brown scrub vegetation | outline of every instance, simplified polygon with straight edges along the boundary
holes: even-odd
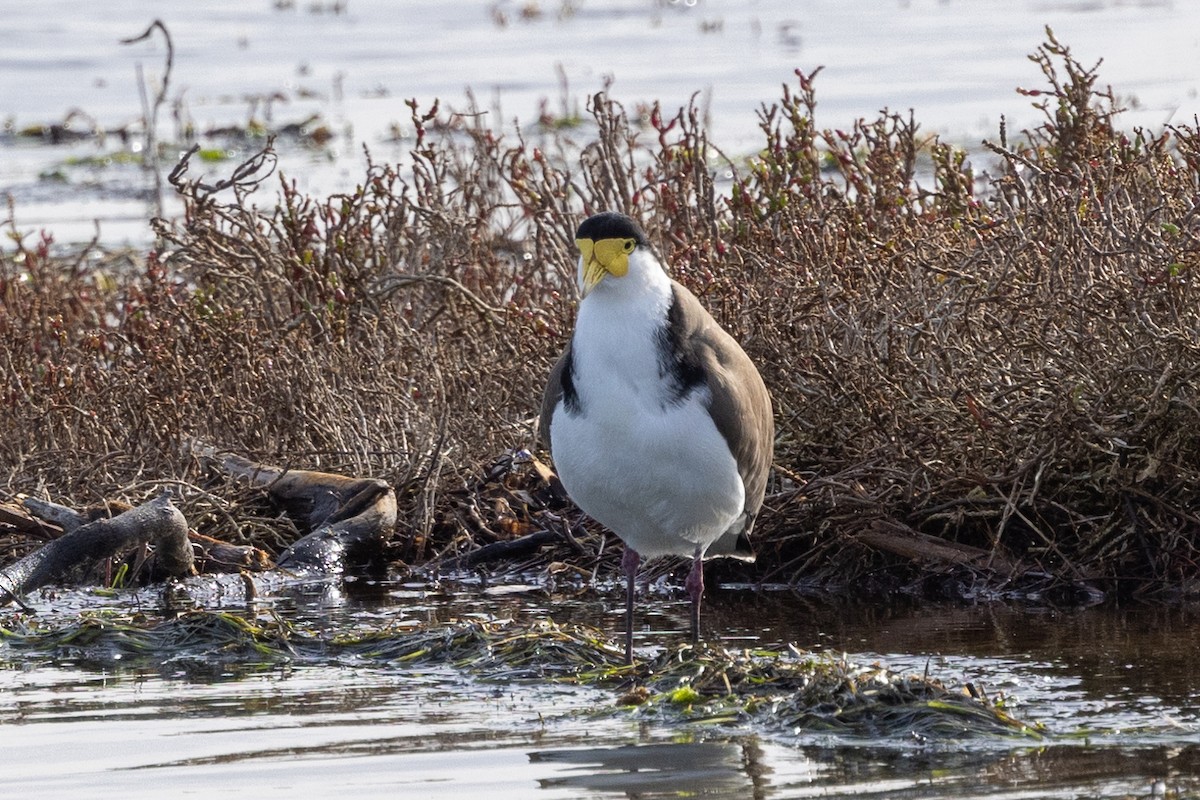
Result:
[[[399,515],[386,552],[394,565],[451,564],[487,545],[548,531],[528,568],[617,566],[595,525],[583,525],[537,459],[532,422],[547,374],[571,327],[575,301],[572,232],[584,214],[611,208],[638,217],[668,264],[756,360],[775,399],[778,435],[774,477],[756,533],[758,564],[713,567],[752,581],[954,594],[1086,598],[1107,594],[1187,595],[1200,577],[1200,293],[1200,125],[1122,131],[1115,97],[1052,36],[1033,56],[1046,85],[1024,92],[1045,111],[1040,126],[986,143],[992,164],[921,132],[912,117],[887,113],[840,131],[817,126],[813,75],[802,75],[758,115],[762,147],[745,157],[726,154],[707,139],[697,108],[628,110],[603,94],[591,98],[586,122],[502,135],[477,117],[410,103],[415,140],[409,165],[372,165],[357,191],[328,198],[303,197],[283,178],[276,206],[263,200],[274,154],[268,148],[220,182],[193,178],[186,158],[169,178],[187,202],[184,220],[156,222],[160,245],[132,263],[117,263],[94,251],[64,258],[46,241],[13,232],[18,245],[0,260],[0,499],[29,495],[84,505],[112,497],[139,504],[169,482],[193,530],[277,554],[301,535],[253,490],[211,470],[188,443],[198,440],[277,465],[380,478],[395,489]],[[7,562],[43,543],[0,520]]]

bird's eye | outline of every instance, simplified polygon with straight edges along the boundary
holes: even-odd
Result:
[[[623,245],[623,249],[625,253],[631,253],[635,246],[636,242],[632,239],[626,239]]]

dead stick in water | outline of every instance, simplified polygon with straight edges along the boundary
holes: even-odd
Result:
[[[154,499],[111,518],[101,519],[79,526],[0,572],[0,604],[5,604],[36,588],[62,581],[104,559],[134,547],[149,543],[155,544],[155,566],[171,577],[182,577],[193,573],[192,549],[188,539],[188,524],[182,513],[171,501],[171,492],[165,491]]]

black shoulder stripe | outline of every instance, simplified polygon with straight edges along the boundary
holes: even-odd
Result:
[[[573,415],[581,412],[581,405],[579,396],[574,384],[574,363],[573,352],[569,352],[561,376],[562,396],[565,410]]]
[[[659,376],[668,382],[670,403],[678,403],[688,396],[694,388],[706,382],[706,374],[699,358],[692,347],[683,324],[681,308],[677,295],[674,294],[665,325],[658,332]]]

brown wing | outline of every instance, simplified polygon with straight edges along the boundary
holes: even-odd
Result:
[[[567,346],[551,371],[545,391],[542,404],[537,433],[541,444],[547,450],[551,450],[550,430],[553,413],[556,406],[564,393],[564,375],[569,376],[565,379],[570,386],[571,345],[569,341]]]
[[[677,318],[682,328],[677,342],[682,358],[702,368],[711,394],[709,410],[718,429],[729,446],[738,466],[746,490],[747,534],[763,503],[769,470],[773,459],[774,425],[771,398],[757,369],[738,343],[721,327],[688,289],[675,281],[674,290]]]

